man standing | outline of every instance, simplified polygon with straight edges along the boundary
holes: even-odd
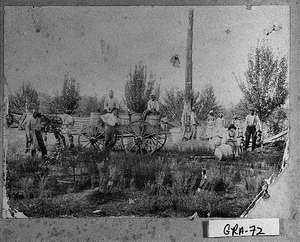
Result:
[[[110,89],[108,97],[105,98],[104,105],[104,113],[111,113],[113,108],[119,109],[119,105],[118,101],[114,96],[114,92],[111,90]]]
[[[147,104],[147,108],[143,113],[143,120],[146,120],[146,117],[150,114],[158,115],[159,113],[159,104],[157,100],[156,101],[156,96],[153,92],[150,96],[151,99],[149,100]]]
[[[105,132],[105,142],[104,147],[105,145],[105,150],[108,151],[114,146],[116,142],[116,138],[115,134],[116,130],[116,125],[118,125],[118,109],[114,108],[112,109],[112,113],[107,113],[101,116],[101,118],[105,125],[105,129],[104,134]]]
[[[36,151],[38,148],[41,152],[43,157],[47,156],[47,152],[46,147],[44,143],[42,133],[41,115],[40,112],[39,114],[37,109],[35,109],[31,118],[30,117],[26,123],[26,127],[25,130],[28,137],[28,139],[30,146],[31,153],[32,157],[36,157]]]
[[[21,120],[19,124],[19,125],[18,129],[21,130],[26,130],[26,126],[28,121],[32,118],[33,114],[26,108],[26,112],[22,115]],[[28,136],[27,132],[25,132],[26,148],[25,153],[29,152],[30,150],[29,136]]]
[[[186,141],[191,139],[191,113],[192,112],[186,111],[182,117],[183,132],[183,136],[182,141]]]
[[[74,117],[72,116],[71,115],[72,111],[70,110],[66,110],[62,117],[63,121],[62,128],[63,126],[64,131],[66,134],[68,138],[69,143],[69,147],[72,148],[74,147],[73,135],[72,134],[72,129],[75,123]]]
[[[197,128],[198,124],[196,115],[195,111],[196,111],[195,107],[192,107],[190,116],[191,132],[191,139],[196,140],[197,136]]]
[[[257,115],[255,115],[254,108],[250,108],[250,114],[246,116],[245,125],[245,135],[246,139],[245,144],[245,149],[247,150],[249,146],[250,139],[251,137],[252,143],[252,152],[255,148],[256,141],[257,135],[257,129],[259,133],[260,131],[261,133],[261,128],[260,121]]]

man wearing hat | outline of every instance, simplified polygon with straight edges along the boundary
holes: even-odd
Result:
[[[28,137],[28,141],[30,145],[30,148],[32,157],[36,157],[36,151],[39,149],[41,152],[43,157],[47,156],[47,151],[46,147],[44,143],[42,132],[42,126],[41,115],[36,108],[33,111],[32,117],[30,117],[26,123],[26,125],[25,130]]]
[[[104,135],[105,133],[105,140],[104,147],[105,145],[105,150],[108,151],[111,149],[112,149],[116,142],[116,137],[115,133],[116,131],[116,127],[119,123],[118,118],[118,109],[114,107],[113,109],[112,107],[112,111],[111,113],[107,113],[101,116],[100,117],[103,122],[104,122],[105,128]]]
[[[260,131],[261,133],[261,128],[260,121],[257,115],[255,115],[255,111],[253,107],[250,107],[249,112],[250,110],[250,114],[247,115],[245,120],[245,124],[244,127],[246,140],[245,141],[245,150],[247,150],[249,146],[250,139],[251,137],[252,143],[252,152],[255,148],[257,135],[257,129],[259,133]]]
[[[159,115],[159,104],[157,100],[156,99],[156,95],[157,94],[153,93],[150,95],[150,99],[147,104],[147,108],[143,113],[143,120],[146,120],[146,117],[150,114]]]

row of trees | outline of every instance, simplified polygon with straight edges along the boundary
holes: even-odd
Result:
[[[70,109],[74,113],[78,110],[81,97],[79,93],[79,85],[74,78],[70,78],[66,74],[63,81],[62,89],[60,93],[58,93],[53,97],[47,94],[37,92],[30,82],[23,83],[19,90],[14,95],[10,95],[9,98],[10,112],[23,113],[28,109],[41,109],[45,113],[62,113]]]
[[[212,86],[207,86],[200,92],[196,92],[192,93],[192,104],[196,109],[196,113],[199,120],[206,120],[209,111],[219,112],[222,111],[228,119],[232,119],[233,115],[237,115],[241,118],[245,118],[249,111],[249,107],[255,108],[259,117],[263,123],[267,125],[271,134],[276,134],[286,127],[287,113],[286,111],[287,107],[286,102],[288,97],[287,68],[287,58],[275,56],[269,44],[263,41],[253,50],[248,54],[248,65],[244,74],[246,78],[242,79],[234,74],[238,86],[244,95],[242,99],[233,107],[226,109],[219,104],[216,97]],[[146,109],[146,104],[150,94],[154,89],[155,80],[151,79],[146,83],[146,74],[145,67],[137,66],[132,76],[130,72],[130,77],[126,84],[125,91],[125,102],[129,108],[137,112],[141,112]],[[164,116],[171,118],[179,123],[180,121],[184,103],[184,90],[178,90],[172,89],[166,91],[165,96],[161,100],[161,105]]]
[[[235,114],[241,117],[246,117],[250,105],[256,109],[261,120],[269,126],[273,133],[277,133],[282,130],[287,116],[284,106],[288,96],[287,79],[287,57],[278,58],[274,56],[272,50],[268,44],[263,43],[248,54],[248,65],[246,69],[244,79],[234,75],[238,85],[244,96],[236,105],[228,109],[226,109],[219,104],[215,95],[213,87],[208,85],[200,92],[196,92],[192,93],[192,104],[196,109],[196,113],[199,120],[206,120],[209,110],[216,112],[222,111],[227,117],[231,117]],[[30,83],[23,83],[19,90],[16,94],[9,97],[10,101],[10,110],[14,112],[25,112],[25,103],[29,109],[41,107],[44,113],[61,113],[67,110],[71,110],[73,114],[88,116],[92,112],[96,111],[99,107],[103,107],[104,97],[99,99],[95,96],[80,96],[80,89],[79,85],[74,78],[65,75],[61,91],[52,97],[46,94],[38,94]],[[146,67],[140,62],[135,67],[133,74],[130,70],[125,86],[123,102],[129,110],[140,113],[145,110],[151,93],[155,93],[158,98],[160,95],[160,87],[153,74],[148,75]],[[167,117],[180,124],[181,115],[184,103],[184,90],[178,90],[172,89],[166,91],[165,95],[160,99],[163,116]]]
[[[213,86],[208,85],[200,92],[196,92],[192,93],[192,106],[194,106],[196,110],[197,118],[200,120],[206,120],[208,114],[210,110],[217,112],[224,111],[224,108],[218,103],[217,98],[214,93]],[[175,90],[174,88],[166,91],[166,94],[161,105],[162,107],[162,111],[166,117],[170,118],[174,120],[178,123],[181,119],[181,114],[183,109],[184,103],[184,90]]]

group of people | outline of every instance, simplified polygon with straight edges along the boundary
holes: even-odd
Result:
[[[248,109],[250,113],[246,117],[244,122],[240,121],[237,115],[234,115],[232,119],[228,128],[225,128],[226,122],[222,112],[219,112],[216,118],[212,110],[209,112],[206,124],[206,130],[204,138],[208,140],[212,139],[217,136],[221,138],[223,143],[230,145],[236,157],[240,154],[242,149],[247,150],[251,141],[252,152],[256,147],[257,138],[261,136],[261,129],[262,131],[261,123],[258,116],[255,112],[255,109],[252,107]],[[183,130],[183,140],[197,140],[197,126],[199,125],[195,112],[195,107],[192,107],[190,112],[185,113],[182,118]]]
[[[72,134],[72,129],[75,123],[74,117],[71,115],[71,110],[67,110],[59,119],[59,123],[63,126],[57,127],[59,125],[52,124],[50,118],[42,114],[36,109],[31,110],[27,110],[23,116],[20,123],[20,128],[24,127],[25,131],[26,147],[26,153],[29,151],[32,157],[36,157],[38,149],[40,151],[43,157],[47,157],[47,149],[45,143],[47,140],[47,132],[51,131],[54,135],[56,139],[57,144],[66,146],[66,140],[62,131],[62,128],[68,139],[68,145],[70,148],[74,147],[73,135]]]
[[[152,93],[148,102],[147,103],[147,108],[143,113],[143,120],[146,120],[147,116],[151,114],[156,115],[160,115],[159,104],[158,100],[156,98],[156,94],[154,93]],[[108,95],[105,99],[104,103],[103,112],[101,113],[105,114],[108,113],[112,113],[113,109],[119,110],[120,109],[120,105],[118,101],[114,96],[114,92],[111,90],[110,90]],[[98,109],[99,111],[101,110],[99,109]]]
[[[249,148],[250,140],[252,141],[252,150],[255,149],[257,136],[261,136],[261,123],[258,116],[255,112],[254,108],[250,108],[250,113],[246,116],[244,126],[235,114],[227,130],[225,127],[226,123],[223,115],[220,111],[216,118],[212,109],[208,114],[205,137],[209,140],[216,136],[222,137],[222,142],[231,146],[236,156],[238,156],[244,139],[245,139],[244,149],[247,150]],[[40,150],[43,156],[47,156],[47,150],[44,141],[47,137],[45,127],[42,122],[43,118],[47,123],[47,117],[39,113],[36,108],[32,113],[28,112],[26,113],[26,117],[23,121],[26,133],[26,153],[30,150],[32,156],[36,156],[36,151]],[[105,100],[102,114],[100,117],[104,126],[104,134],[105,138],[104,145],[105,150],[109,151],[116,144],[116,128],[119,124],[118,112],[120,107],[118,100],[114,96],[114,92],[111,90]],[[197,127],[199,124],[197,120],[196,111],[195,107],[192,107],[190,112],[186,112],[182,117],[182,122],[184,131],[183,136],[183,140],[197,140]],[[74,146],[72,131],[75,121],[70,110],[67,110],[62,116],[62,125],[64,132],[68,138],[68,144],[70,148]],[[151,114],[156,115],[161,115],[159,108],[159,103],[154,93],[152,93],[147,104],[147,109],[143,112],[142,119],[146,120],[147,116]],[[60,128],[51,130],[53,132],[58,144],[62,142],[65,147],[66,145],[66,141],[61,129]]]
[[[46,157],[47,153],[47,149],[45,143],[47,139],[47,123],[51,122],[47,116],[40,113],[37,108],[32,110],[27,110],[21,120],[20,125],[25,129],[26,147],[26,153],[30,152],[32,157],[36,157],[38,149],[42,153],[42,157]],[[111,90],[105,100],[102,114],[100,117],[104,125],[105,143],[104,141],[105,150],[109,151],[116,143],[116,126],[119,125],[118,111],[120,106],[118,100],[114,96],[114,92]],[[61,127],[52,127],[50,131],[54,134],[57,144],[66,147],[66,141],[64,134],[68,137],[68,147],[74,147],[74,142],[72,132],[75,122],[74,118],[71,114],[71,110],[66,110],[61,116]],[[143,119],[145,120],[149,114],[159,115],[159,105],[155,94],[151,94],[151,97],[147,104],[147,108],[143,114]]]
[[[105,138],[104,145],[105,150],[108,152],[112,149],[116,142],[116,126],[118,126],[120,122],[119,121],[118,114],[119,108],[120,106],[118,101],[114,96],[114,92],[110,89],[108,97],[105,99],[104,104],[103,113],[100,117],[104,125],[104,134]],[[147,103],[147,109],[143,112],[142,119],[146,120],[147,116],[151,114],[156,115],[160,115],[159,107],[159,103],[156,98],[156,96],[153,92],[150,96],[150,100]]]
[[[242,149],[247,150],[248,150],[251,139],[251,149],[252,151],[256,148],[257,138],[261,138],[262,131],[262,127],[261,122],[258,116],[255,112],[255,108],[251,108],[249,109],[250,113],[246,116],[245,121],[243,127],[241,127],[240,123],[236,115],[232,121],[232,122],[228,128],[228,134],[225,142],[233,148],[233,149],[234,154],[237,158]],[[245,143],[244,146],[241,142],[242,139],[243,141],[245,136]]]

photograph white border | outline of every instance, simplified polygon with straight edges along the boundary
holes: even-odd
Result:
[[[245,1],[241,0],[208,0],[198,1],[194,0],[182,1],[88,1],[81,0],[61,1],[30,1],[4,0],[1,2],[0,17],[1,24],[0,31],[1,40],[0,57],[0,76],[1,80],[0,91],[0,97],[2,101],[4,97],[4,85],[5,81],[4,72],[4,6],[227,6],[242,5],[246,6],[279,5],[290,5],[290,51],[290,99],[289,106],[290,110],[289,114],[290,120],[289,134],[290,146],[288,167],[285,171],[288,178],[286,189],[289,189],[288,198],[289,202],[281,205],[289,207],[288,212],[285,216],[279,217],[280,221],[280,236],[248,237],[243,238],[243,241],[299,241],[299,138],[299,78],[300,74],[299,57],[299,40],[300,20],[299,1],[293,0],[252,0]],[[186,218],[182,218],[178,219],[170,218],[159,219],[155,218],[110,218],[68,219],[2,219],[0,225],[0,237],[7,241],[201,241],[210,241],[211,239],[205,237],[205,233],[208,219],[201,218],[191,221]],[[1,128],[0,133],[1,140],[0,153],[4,154],[3,145],[3,129],[4,125],[3,112],[4,108],[2,104],[0,107],[0,114],[1,118],[0,123]],[[3,154],[0,159],[0,196],[3,197]],[[213,241],[240,241],[241,238],[220,238]],[[3,205],[1,200],[0,207],[2,212]]]

